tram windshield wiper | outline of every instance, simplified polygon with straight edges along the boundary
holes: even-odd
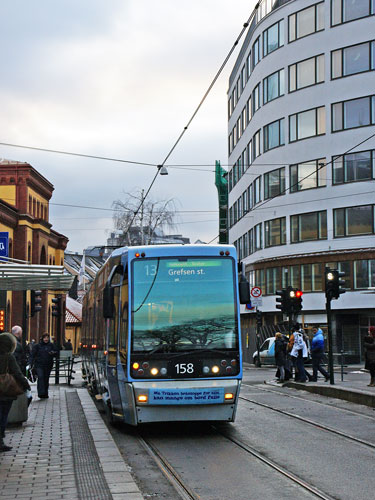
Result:
[[[192,350],[181,351],[169,357],[171,359],[182,356],[194,354],[211,353],[219,354],[223,356],[227,356],[234,350],[232,349],[228,349],[228,351],[219,350],[214,348],[210,349],[209,348],[199,349],[200,348]]]

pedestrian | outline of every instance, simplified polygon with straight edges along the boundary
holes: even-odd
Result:
[[[31,389],[27,380],[23,375],[17,362],[13,354],[16,348],[17,344],[15,336],[9,333],[2,333],[0,336],[0,375],[8,373],[12,375],[21,389],[26,391]],[[17,393],[13,396],[0,396],[0,452],[9,451],[13,448],[4,444],[5,430],[7,423],[9,411],[10,411],[13,401],[17,399]]]
[[[294,342],[293,347],[290,354],[295,360],[296,375],[295,380],[303,383],[307,381],[308,374],[307,376],[304,366],[304,358],[307,358],[308,354],[307,347],[306,343],[304,339],[303,332],[300,328],[300,324],[296,323],[293,328],[293,332]]]
[[[69,339],[65,342],[64,343],[64,349],[66,350],[70,350],[70,352],[73,348],[72,344],[70,339]]]
[[[285,381],[285,371],[286,363],[287,347],[287,343],[281,333],[277,332],[275,335],[275,357],[276,365],[278,369],[279,377],[279,382],[282,383]]]
[[[41,338],[38,344],[34,346],[31,357],[30,362],[31,367],[35,369],[37,380],[37,389],[39,399],[44,399],[48,398],[49,379],[55,357],[57,353],[56,347],[50,340],[49,333],[44,333]]]
[[[16,349],[14,353],[14,356],[24,376],[26,373],[26,367],[27,363],[26,354],[23,348],[22,343],[22,329],[20,326],[16,325],[14,327],[13,325],[11,332],[14,336],[16,338],[17,344]]]
[[[375,387],[375,326],[370,326],[368,331],[368,335],[364,339],[365,357],[366,365],[370,372],[370,383],[367,385],[370,387]]]
[[[325,377],[326,383],[329,379],[329,373],[324,369],[322,365],[324,354],[324,340],[323,331],[317,326],[313,328],[313,338],[311,344],[311,353],[313,370],[313,374],[312,381],[317,381],[318,371]]]

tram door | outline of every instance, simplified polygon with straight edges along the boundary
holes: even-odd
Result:
[[[120,280],[121,278],[119,274],[115,274],[111,284],[111,286],[114,290],[114,313],[113,318],[109,319],[108,323],[107,338],[107,349],[108,353],[107,374],[112,410],[114,414],[122,415],[123,414],[119,389],[118,378],[117,353],[119,326],[121,309],[120,290]]]

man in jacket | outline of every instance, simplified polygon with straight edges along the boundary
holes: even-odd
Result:
[[[13,325],[11,332],[14,336],[16,338],[17,344],[16,349],[14,353],[14,356],[24,376],[26,373],[26,367],[27,363],[26,356],[25,352],[22,346],[22,329],[20,326],[16,325],[14,327]]]
[[[37,378],[37,387],[38,397],[42,399],[48,398],[49,378],[53,366],[54,358],[57,354],[57,348],[50,340],[49,333],[44,333],[41,338],[39,343],[34,346],[30,360],[30,365],[35,367]]]
[[[314,335],[311,344],[311,352],[313,372],[313,376],[312,381],[317,381],[318,371],[325,377],[326,383],[329,379],[329,375],[327,371],[323,368],[322,364],[324,353],[324,339],[322,330],[318,327],[313,327],[313,333]]]
[[[300,329],[300,324],[296,323],[293,328],[293,335],[294,341],[292,349],[290,353],[291,357],[295,359],[296,376],[294,380],[301,382],[306,382],[308,377],[304,367],[304,358],[307,358],[308,354],[307,346],[305,342],[303,334],[303,330]]]

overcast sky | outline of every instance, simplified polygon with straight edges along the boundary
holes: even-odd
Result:
[[[249,16],[255,2],[251,0],[60,0],[2,0],[0,4],[1,31],[0,36],[1,79],[0,84],[2,116],[0,142],[75,152],[155,164],[161,163],[185,126]],[[50,181],[55,188],[50,207],[50,219],[55,229],[69,237],[68,250],[81,252],[87,246],[104,244],[113,226],[111,208],[113,200],[121,199],[123,192],[148,188],[156,172],[156,167],[79,158],[4,146],[0,146],[0,157],[29,163]],[[167,163],[175,165],[201,165],[197,171],[169,168],[169,176],[159,176],[149,194],[154,200],[175,199],[179,211],[177,231],[192,240],[210,241],[218,234],[217,193],[214,183],[214,160],[227,164],[227,92],[229,75],[237,53],[233,57],[183,138]],[[57,204],[88,206],[105,209],[97,210],[74,207],[63,207]]]

